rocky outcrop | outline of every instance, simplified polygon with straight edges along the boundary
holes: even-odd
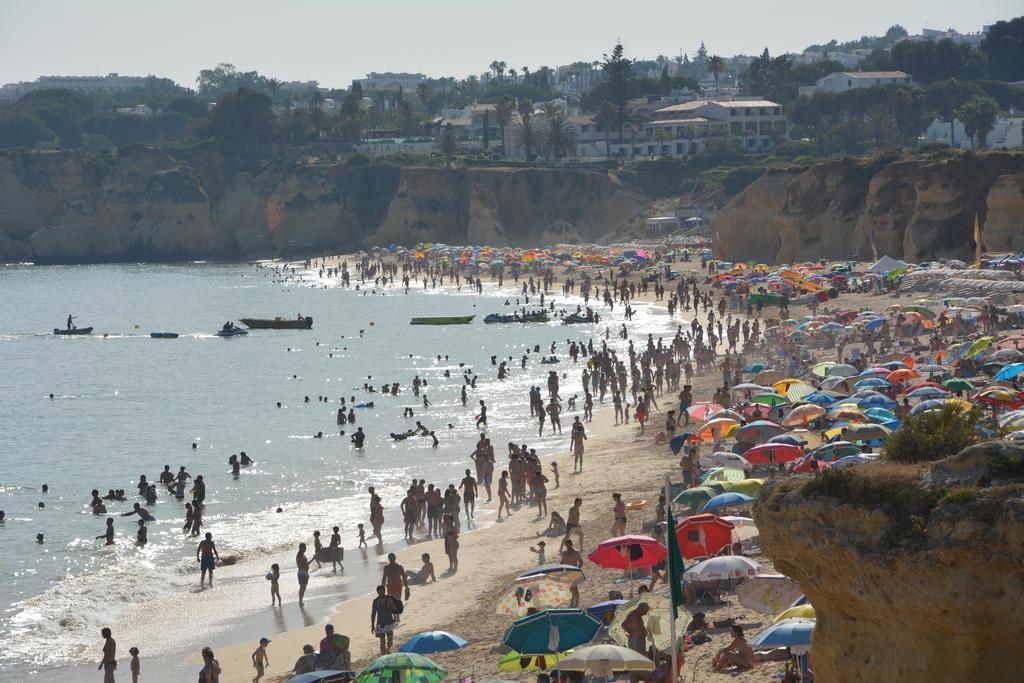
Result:
[[[992,232],[985,245],[990,248],[1024,239],[1017,235],[1024,211],[1020,191],[1020,177],[1024,172],[1024,153],[996,151],[981,153],[954,153],[938,156],[831,160],[803,169],[781,169],[765,174],[730,201],[715,218],[713,240],[716,255],[726,260],[786,263],[823,258],[845,258],[855,255],[865,260],[884,254],[915,262],[945,257],[973,257],[973,221],[976,214],[987,232],[991,220]]]
[[[379,164],[352,166],[341,163],[304,162],[285,167],[267,163],[254,172],[232,172],[230,160],[209,150],[178,153],[139,148],[124,152],[118,158],[94,157],[78,153],[0,152],[0,235],[0,258],[48,263],[241,257],[424,242],[527,245],[556,241],[562,237],[593,241],[638,213],[646,203],[645,198],[623,188],[608,173],[583,170],[414,168]]]
[[[1022,663],[1018,642],[1022,621],[1018,610],[1024,591],[1024,449],[999,442],[976,446],[927,467],[874,464],[794,478],[766,486],[754,510],[762,543],[777,570],[797,580],[816,610],[817,620],[812,642],[812,663],[818,680],[837,682],[1019,680]]]
[[[986,202],[986,218],[983,237],[983,244],[986,250],[994,252],[1017,252],[1024,251],[1024,200],[1024,173],[1000,176],[989,190]]]

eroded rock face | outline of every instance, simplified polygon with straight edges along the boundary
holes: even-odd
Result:
[[[8,234],[2,252],[44,263],[239,257],[423,242],[527,245],[567,238],[594,240],[640,212],[647,200],[621,187],[607,173],[571,170],[444,169],[399,167],[385,164],[353,167],[330,163],[301,163],[284,169],[270,164],[255,174],[242,172],[226,177],[231,164],[215,153],[189,151],[180,158],[164,151],[137,149],[103,162],[79,153],[6,153],[0,156],[0,204],[10,199],[11,210],[0,217],[0,231]]]
[[[900,470],[884,464],[852,467],[861,484],[834,496],[807,488],[812,476],[799,477],[766,487],[754,511],[763,546],[779,571],[799,581],[818,616],[812,643],[812,665],[819,680],[837,682],[1020,680],[1022,660],[1018,638],[1024,626],[1019,607],[1024,593],[1024,467],[1008,475],[993,464],[1024,457],[1024,448],[1003,444],[982,444],[934,464],[931,468]],[[910,518],[900,519],[901,499],[890,500],[885,493],[899,490],[906,499],[925,500],[902,511]],[[875,494],[883,503],[866,503]]]
[[[1024,173],[1001,176],[993,183],[988,193],[986,204],[986,217],[983,238],[983,243],[986,250],[994,252],[1017,252],[1024,251]]]
[[[885,254],[915,262],[945,257],[969,258],[973,256],[973,221],[976,213],[986,231],[991,220],[991,244],[1014,244],[1014,227],[1019,228],[1024,208],[1020,200],[1020,175],[1024,173],[1024,153],[997,151],[981,153],[963,153],[940,157],[849,159],[821,162],[803,171],[782,171],[763,175],[727,204],[714,220],[715,255],[727,260],[759,260],[777,264],[824,258],[845,258],[855,255],[864,260]]]

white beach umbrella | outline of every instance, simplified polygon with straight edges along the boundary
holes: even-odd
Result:
[[[559,670],[586,672],[593,677],[609,677],[616,672],[654,671],[655,666],[653,661],[629,648],[610,644],[601,644],[577,648],[574,652],[558,662],[557,666]]]
[[[784,575],[760,574],[739,585],[735,590],[740,603],[744,606],[766,614],[775,614],[787,608],[796,599],[800,597],[803,593],[798,584]]]
[[[752,577],[758,574],[760,570],[760,565],[746,557],[730,555],[707,558],[684,572],[684,579],[692,581],[701,581],[724,580],[734,578]]]
[[[751,464],[743,457],[735,453],[723,451],[719,451],[700,456],[699,461],[700,466],[705,469],[709,469],[715,467],[732,467],[747,470],[751,469]]]

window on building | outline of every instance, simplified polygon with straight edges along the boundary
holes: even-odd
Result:
[[[683,148],[685,143],[681,143],[677,142],[675,145],[675,150],[676,154],[682,154],[684,153]]]
[[[737,114],[737,110],[735,109],[730,109],[730,116],[736,116]]]
[[[780,115],[781,113],[781,109],[780,107],[776,107],[775,109],[774,107],[774,114],[776,115]]]
[[[765,108],[761,107],[763,108],[759,108],[759,115],[765,115]]]
[[[756,146],[756,140],[753,138],[748,138],[747,141],[747,147],[753,150]]]
[[[586,133],[589,132],[589,126],[585,124],[581,125],[581,131],[582,133]]]
[[[750,116],[751,114],[751,109],[747,108],[745,108],[744,111],[744,116]]]

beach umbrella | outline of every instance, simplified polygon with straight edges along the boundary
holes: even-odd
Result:
[[[857,455],[861,452],[859,447],[847,441],[836,441],[811,451],[793,466],[793,473],[803,473],[813,471],[812,460],[820,464],[831,463],[839,459],[848,455]]]
[[[867,441],[883,439],[887,438],[893,432],[880,424],[854,424],[846,428],[845,433],[845,440],[852,441]]]
[[[539,610],[551,607],[558,607],[569,604],[572,598],[570,587],[573,581],[565,580],[568,574],[540,574],[516,577],[511,587],[503,593],[496,606],[496,613],[520,617],[528,614],[531,608]]]
[[[844,405],[845,406],[840,406],[829,411],[828,416],[834,420],[845,420],[849,421],[853,420],[858,421],[865,421],[866,417],[863,412],[855,408],[848,407]]]
[[[674,436],[669,442],[670,449],[674,454],[678,454],[683,448],[688,441],[692,443],[699,441],[692,432],[683,432]]]
[[[949,396],[949,392],[947,390],[929,386],[917,388],[905,393],[904,396],[910,399],[931,400],[929,399],[945,398]]]
[[[780,463],[790,462],[799,458],[804,454],[800,447],[791,444],[773,443],[766,443],[753,447],[744,453],[744,457],[752,464],[772,465]]]
[[[869,377],[855,383],[854,386],[859,389],[870,388],[880,388],[884,389],[890,387],[891,383],[887,380],[880,377]]]
[[[764,391],[767,387],[754,383],[748,382],[735,385],[731,387],[731,391]]]
[[[816,392],[815,387],[803,381],[790,385],[785,393],[786,397],[791,401],[794,402],[802,400],[806,396]]]
[[[691,511],[696,511],[714,496],[719,494],[712,489],[702,486],[683,490],[673,500],[673,504],[688,506]]]
[[[858,374],[857,368],[848,364],[833,364],[829,369],[826,376],[832,376],[843,377],[845,378],[854,376]]]
[[[654,538],[643,536],[629,535],[608,539],[601,543],[588,554],[588,559],[602,568],[621,569],[628,569],[648,567],[656,565],[667,557],[667,548]]]
[[[503,644],[523,654],[553,654],[577,647],[591,641],[601,627],[601,623],[580,609],[547,609],[542,611],[522,617],[511,624],[504,634]]]
[[[974,400],[994,406],[1007,406],[1018,407],[1024,404],[1020,396],[1000,386],[985,387],[974,395]]]
[[[966,379],[954,377],[946,380],[941,384],[951,391],[971,391],[975,389],[975,387],[973,383]]]
[[[746,374],[755,374],[771,368],[771,366],[764,363],[753,363],[744,368],[742,372]]]
[[[739,585],[736,589],[736,593],[741,605],[765,614],[774,614],[785,610],[797,598],[803,594],[798,584],[786,576],[775,574],[758,574]]]
[[[732,419],[738,422],[743,419],[741,415],[735,411],[728,409],[725,409],[709,414],[707,418],[709,422],[712,420],[725,418],[726,419]]]
[[[622,599],[605,601],[586,608],[586,612],[593,617],[599,620],[602,624],[609,625],[617,608],[628,601]]]
[[[810,647],[813,629],[816,622],[812,619],[792,618],[776,622],[756,635],[749,643],[756,648],[789,647],[791,654],[806,654]]]
[[[732,536],[734,542],[746,540],[759,536],[759,531],[753,520],[747,517],[733,516],[723,516],[719,518],[734,525]]]
[[[754,382],[765,385],[769,385],[784,378],[784,376],[780,371],[773,369],[766,369],[757,374],[753,379]]]
[[[593,677],[610,677],[616,672],[653,671],[655,667],[653,661],[628,647],[606,644],[581,647],[561,661],[558,665],[559,671],[577,671],[586,673]]]
[[[742,470],[749,469],[750,463],[742,456],[732,452],[720,451],[700,456],[699,463],[702,468],[725,467],[731,467],[738,468]]]
[[[468,641],[454,634],[444,631],[427,631],[415,635],[399,648],[399,652],[426,654],[456,650],[468,645]]]
[[[1022,373],[1024,370],[1024,363],[1015,363],[1005,366],[994,375],[994,379],[999,380],[1012,380]]]
[[[690,417],[701,420],[705,420],[709,414],[723,410],[723,406],[710,402],[697,402],[690,406],[687,410]]]
[[[763,479],[750,478],[733,483],[729,489],[729,493],[738,493],[747,495],[752,497],[756,497],[764,483]]]
[[[773,618],[773,624],[786,619],[795,618],[816,619],[816,614],[814,608],[809,602],[804,604],[791,607],[781,612]]]
[[[701,511],[706,512],[725,507],[736,507],[751,504],[755,500],[752,496],[744,494],[728,491],[712,498],[702,507]]]
[[[1024,353],[1014,348],[1004,348],[996,351],[987,357],[990,360],[995,360],[1003,362],[1016,362],[1024,360]],[[1024,312],[1024,306],[1020,306],[1021,311]]]
[[[728,491],[732,483],[732,481],[728,479],[717,479],[719,480],[706,481],[702,483],[702,487],[706,488],[713,492],[714,495],[719,495]]]
[[[584,578],[583,571],[578,567],[572,565],[556,564],[548,564],[532,567],[523,571],[518,578],[522,578],[539,575],[544,575],[566,583],[571,583],[580,580]]]
[[[945,404],[947,400],[936,399],[924,401],[911,408],[910,415],[915,415],[932,410],[940,410]]]
[[[804,425],[813,420],[825,414],[825,409],[821,406],[811,403],[794,407],[782,422],[783,426],[790,427]]]
[[[788,403],[788,400],[784,397],[777,394],[761,394],[751,399],[751,402],[768,406],[773,408],[779,405]]]
[[[704,486],[706,487],[716,482],[726,482],[730,483],[742,480],[746,478],[746,472],[742,469],[731,467],[720,467],[709,470],[704,473]]]
[[[498,665],[500,671],[523,671],[546,670],[554,667],[563,659],[575,651],[570,649],[564,652],[555,654],[529,655],[524,655],[514,650],[507,653],[499,659]]]
[[[732,533],[734,525],[713,514],[700,514],[685,518],[676,525],[675,531],[682,559],[693,559],[717,555],[724,548],[732,543]]]
[[[649,633],[649,638],[658,650],[663,650],[670,646],[670,628],[669,613],[672,607],[669,597],[664,595],[646,592],[631,600],[617,609],[611,624],[608,629],[608,635],[612,640],[620,645],[628,646],[628,636],[622,626],[626,618],[641,604],[647,604],[649,608],[648,614],[643,619]]]
[[[993,336],[983,336],[972,343],[964,355],[965,358],[970,358],[988,348],[991,344],[997,340],[997,337]]]
[[[786,444],[796,446],[803,446],[807,444],[807,440],[798,436],[796,431],[806,432],[806,430],[795,430],[792,433],[779,435],[771,438],[766,444]]]
[[[804,396],[802,400],[808,403],[824,407],[826,407],[836,402],[837,398],[821,391],[818,391]]]
[[[810,370],[813,375],[819,378],[823,378],[827,376],[831,368],[838,364],[834,362],[824,362],[813,365]]]
[[[898,419],[893,412],[884,408],[870,408],[863,411],[865,416],[876,422],[890,422]]]
[[[692,566],[684,572],[684,579],[691,581],[707,581],[751,577],[757,575],[760,570],[760,565],[746,557],[734,555],[725,555],[706,559]]]
[[[875,394],[855,399],[858,406],[863,409],[874,407],[879,407],[889,409],[895,408],[898,405],[896,401],[884,395],[875,393]]]
[[[747,443],[760,443],[766,441],[770,438],[786,431],[782,426],[774,422],[766,420],[757,420],[739,428],[736,434],[737,440]]]
[[[721,431],[738,424],[738,420],[724,417],[716,417],[705,423],[700,429],[700,433],[714,433],[716,430]]]
[[[438,683],[446,678],[448,674],[446,670],[420,654],[399,652],[384,655],[375,659],[355,677],[356,683]]]

